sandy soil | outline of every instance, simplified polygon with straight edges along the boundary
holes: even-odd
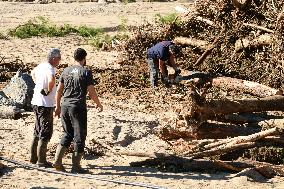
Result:
[[[156,137],[153,133],[153,129],[159,126],[163,118],[171,115],[172,111],[161,111],[154,114],[149,112],[146,107],[139,104],[139,97],[134,96],[130,98],[120,98],[108,96],[100,96],[105,110],[99,114],[94,108],[88,108],[88,131],[86,157],[81,164],[92,172],[92,178],[81,178],[54,174],[20,167],[8,162],[2,161],[6,168],[1,170],[0,183],[0,188],[144,188],[138,186],[102,181],[104,179],[143,183],[161,188],[257,188],[261,189],[272,188],[284,188],[284,182],[282,178],[274,178],[261,183],[253,181],[245,176],[237,177],[233,174],[225,173],[207,174],[191,172],[175,173],[162,172],[153,168],[136,168],[128,166],[130,162],[143,160],[146,158],[120,156],[116,155],[102,156],[93,156],[92,151],[109,151],[120,150],[140,152],[162,152],[168,149],[167,144]],[[32,4],[0,2],[0,20],[1,32],[14,27],[36,16],[46,16],[56,23],[68,23],[76,25],[85,24],[107,28],[113,28],[119,25],[121,17],[127,17],[127,24],[138,24],[146,19],[151,20],[158,13],[165,14],[174,12],[173,6],[181,4],[177,2],[167,3],[150,3],[110,4],[103,5],[95,3],[41,4]],[[13,58],[17,57],[25,63],[37,64],[45,59],[47,50],[51,47],[59,47],[63,53],[62,63],[71,63],[73,50],[80,46],[88,50],[88,63],[101,68],[110,68],[115,69],[120,67],[116,62],[119,57],[118,52],[99,52],[86,44],[82,38],[73,36],[61,38],[35,38],[22,40],[18,39],[0,40],[1,48],[0,55]],[[28,150],[33,130],[34,120],[33,113],[27,111],[21,119],[16,120],[0,119],[0,154],[4,157],[28,163]],[[53,161],[55,149],[62,133],[60,119],[55,119],[54,134],[49,144],[48,160]],[[71,155],[70,153],[63,160],[69,172],[71,165]],[[101,147],[95,150],[96,143],[100,143]]]

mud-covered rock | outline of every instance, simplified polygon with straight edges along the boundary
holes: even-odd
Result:
[[[27,110],[31,108],[31,101],[33,94],[33,90],[35,85],[30,75],[26,73],[23,73],[19,70],[16,74],[7,85],[0,94],[0,104],[7,105],[15,106],[18,108],[22,108]]]

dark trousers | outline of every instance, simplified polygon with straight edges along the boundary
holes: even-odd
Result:
[[[153,58],[149,58],[147,59],[150,71],[150,82],[152,86],[152,87],[156,87],[158,84],[158,79],[160,71],[159,69],[158,60],[152,59]],[[168,75],[168,70],[167,72],[166,63],[164,66],[166,67],[164,68],[166,71],[166,75]]]
[[[38,139],[48,141],[51,139],[53,132],[53,112],[54,108],[52,107],[34,106],[33,105],[33,110],[35,114],[36,119],[35,122],[34,132],[34,136],[40,138]]]
[[[151,58],[149,58],[147,59],[150,71],[150,82],[152,86],[153,87],[157,86],[158,78],[159,69],[158,67],[158,63]]]
[[[79,153],[84,152],[85,142],[87,134],[87,111],[86,107],[68,106],[62,106],[61,109],[61,119],[63,127],[64,133],[64,134],[61,140],[60,144],[68,148],[73,140],[74,143],[74,151],[79,152]]]

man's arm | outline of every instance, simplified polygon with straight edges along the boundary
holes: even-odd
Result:
[[[57,88],[55,100],[56,100],[55,116],[56,116],[60,117],[61,109],[61,103],[60,105],[61,101],[61,97],[63,92],[64,86],[64,84],[60,82]]]
[[[50,75],[48,78],[48,88],[47,88],[50,93],[51,91],[52,90],[54,86],[56,81],[55,76],[56,75]]]
[[[35,67],[31,72],[31,76],[34,82],[35,84],[36,82],[35,71]]]
[[[100,112],[103,111],[103,107],[100,102],[98,96],[94,87],[94,85],[89,85],[88,88],[88,93],[91,99],[96,103],[100,110],[99,110]]]
[[[166,68],[165,61],[164,61],[160,59],[159,60],[159,70],[160,70],[163,77],[167,77],[167,72]]]

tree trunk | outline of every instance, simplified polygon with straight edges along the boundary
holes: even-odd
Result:
[[[251,112],[274,111],[284,111],[284,96],[277,95],[264,98],[252,99],[234,100],[230,100],[226,99],[222,100],[214,100],[202,102],[200,104],[199,99],[194,99],[195,102],[197,106],[196,107],[193,112],[190,112],[192,118],[193,117],[199,120],[205,120],[214,119],[219,115],[223,115],[235,113],[240,112]]]
[[[238,79],[234,78],[226,77],[216,77],[218,78],[213,78],[212,83],[213,86],[225,89],[226,90],[234,90],[242,92],[247,93],[260,97],[264,97],[276,95],[282,95],[283,93],[283,91],[269,87],[265,85],[260,84],[255,82]]]
[[[235,51],[238,52],[244,49],[251,48],[256,48],[267,45],[270,45],[272,41],[272,37],[271,35],[263,34],[265,35],[261,35],[254,39],[253,40],[247,39],[246,38],[237,40],[235,44]]]
[[[271,129],[270,129],[253,134],[246,136],[241,136],[225,140],[220,141],[206,145],[203,148],[204,151],[201,151],[193,153],[185,153],[185,155],[189,155],[191,159],[196,158],[198,158],[211,156],[218,155],[240,148],[245,148],[253,146],[255,141],[256,141],[267,136],[275,135],[280,134],[281,131],[282,130],[276,127]]]
[[[198,49],[206,50],[209,44],[207,41],[195,39],[194,38],[180,37],[176,37],[174,40],[175,43],[184,45],[188,45],[192,46],[200,48]]]

